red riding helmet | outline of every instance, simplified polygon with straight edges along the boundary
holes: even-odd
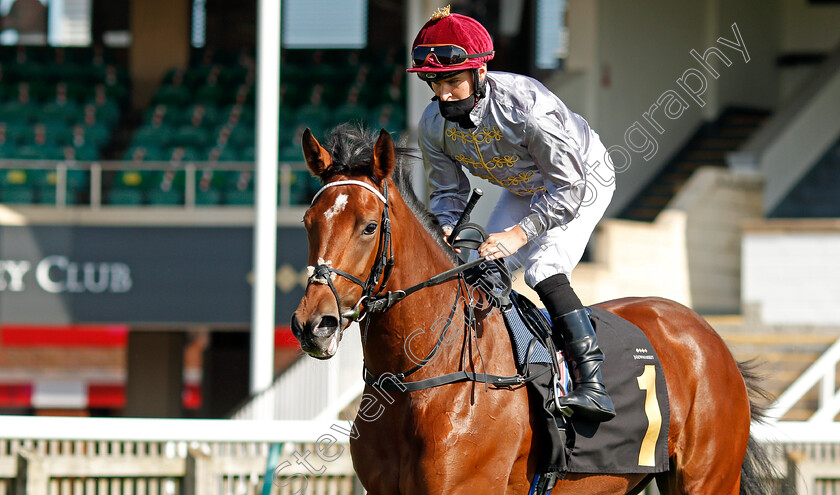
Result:
[[[492,40],[487,30],[476,20],[464,15],[450,13],[448,7],[437,10],[419,32],[412,45],[412,68],[407,69],[407,72],[417,72],[420,77],[432,81],[443,77],[445,73],[452,74],[460,71],[479,68],[494,57]]]

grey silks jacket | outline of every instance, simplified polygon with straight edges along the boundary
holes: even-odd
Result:
[[[431,102],[424,111],[419,127],[419,144],[431,185],[430,206],[442,225],[454,225],[465,206],[470,190],[469,182],[462,168],[507,189],[518,196],[530,198],[531,213],[519,223],[530,240],[548,229],[562,225],[576,217],[584,196],[586,172],[608,160],[598,136],[581,116],[573,112],[541,83],[527,76],[501,72],[487,72],[487,96],[481,99],[469,115],[476,128],[467,129],[446,120],[440,114],[437,101]]]

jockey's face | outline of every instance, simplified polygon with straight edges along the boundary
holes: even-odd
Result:
[[[444,80],[432,82],[431,86],[436,96],[442,101],[455,101],[462,100],[469,97],[474,93],[475,89],[473,74],[473,70],[466,70]],[[483,80],[485,73],[487,72],[486,65],[479,68],[479,77]]]

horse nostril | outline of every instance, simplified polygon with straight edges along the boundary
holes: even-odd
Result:
[[[317,325],[313,329],[313,334],[319,337],[326,337],[332,335],[337,329],[339,324],[338,320],[339,319],[332,315],[324,315],[320,317]]]
[[[295,337],[299,339],[303,333],[303,326],[299,319],[294,314],[291,319],[291,329]]]

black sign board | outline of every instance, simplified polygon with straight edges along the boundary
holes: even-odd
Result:
[[[0,323],[36,323],[49,324],[96,323],[248,325],[251,317],[251,277],[253,250],[253,229],[244,227],[136,227],[0,226]],[[303,228],[283,227],[278,229],[276,322],[285,325],[302,297],[307,259],[307,242]]]

